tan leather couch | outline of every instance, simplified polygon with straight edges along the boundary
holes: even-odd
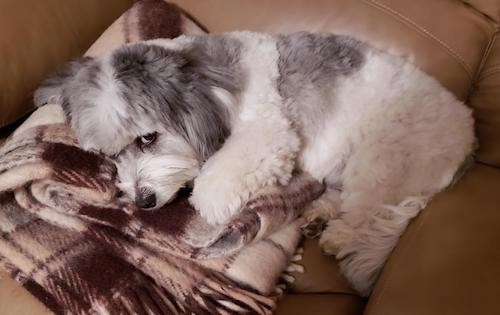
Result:
[[[412,222],[389,259],[371,297],[365,301],[356,295],[339,273],[333,258],[323,256],[314,241],[306,241],[304,264],[307,272],[300,275],[278,308],[278,314],[315,314],[422,315],[500,314],[500,40],[499,36],[500,0],[473,0],[465,1],[443,0],[246,0],[177,0],[178,4],[187,10],[212,32],[246,29],[275,32],[289,32],[298,30],[331,31],[355,36],[391,53],[406,56],[475,109],[479,147],[475,164],[455,186],[442,193]],[[84,51],[106,26],[131,4],[131,0],[28,0],[22,1],[0,0],[0,126],[7,126],[31,110],[30,94],[38,82],[57,65]],[[43,306],[4,275],[0,281],[0,314],[47,314]],[[13,127],[3,127],[3,135],[7,134]]]

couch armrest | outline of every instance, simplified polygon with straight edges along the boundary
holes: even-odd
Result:
[[[386,264],[365,311],[366,315],[423,315],[499,314],[500,306],[499,294],[500,274],[500,170],[492,167],[475,164],[460,181],[446,191],[438,195],[424,211],[410,225]]]
[[[55,70],[63,63],[84,53],[92,43],[118,16],[132,5],[133,0],[47,0],[43,1],[35,0],[18,1],[14,0],[1,0],[0,5],[0,59],[2,63],[0,67],[0,128],[8,125],[33,110],[32,92],[47,75]]]

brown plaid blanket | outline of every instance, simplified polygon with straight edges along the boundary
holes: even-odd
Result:
[[[185,196],[181,195],[171,204],[157,211],[142,211],[117,199],[115,183],[116,170],[112,161],[99,154],[79,149],[70,129],[64,124],[50,124],[30,128],[15,133],[0,150],[0,265],[27,289],[56,313],[87,314],[194,314],[271,313],[280,294],[277,286],[279,277],[293,259],[295,249],[300,238],[297,217],[304,206],[322,192],[323,186],[306,175],[297,175],[288,186],[264,188],[248,202],[240,214],[226,226],[210,226],[203,221],[188,204]]]

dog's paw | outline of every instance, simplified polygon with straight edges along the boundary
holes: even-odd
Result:
[[[324,197],[320,197],[320,198],[314,201],[310,204],[306,210],[303,215],[306,223],[301,226],[301,230],[304,236],[311,238],[315,238],[321,235],[321,234],[326,227],[328,221],[332,220],[338,216],[338,212],[335,206],[329,199]]]
[[[190,203],[209,224],[226,224],[240,208],[242,204],[241,199],[236,196],[232,196],[229,194],[206,194],[202,192],[195,193],[193,189],[193,195],[189,199]]]
[[[309,221],[305,221],[307,222],[299,228],[301,228],[302,234],[308,238],[315,238],[321,235],[321,234],[326,226],[326,221],[320,217],[317,217]]]
[[[249,194],[243,189],[238,189],[239,185],[226,178],[214,176],[206,176],[200,175],[194,182],[193,192],[189,200],[191,204],[208,223],[213,224],[223,224],[228,222],[241,208],[243,203],[247,201]]]
[[[341,219],[337,219],[335,220],[330,220],[327,225],[320,238],[319,243],[320,247],[322,248],[323,252],[329,255],[335,255],[337,259],[342,259],[345,254],[346,254],[343,250],[354,241],[356,237],[356,233],[354,229],[348,225]]]

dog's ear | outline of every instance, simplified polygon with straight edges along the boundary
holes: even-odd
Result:
[[[114,53],[112,61],[116,79],[125,88],[121,90],[124,99],[135,108],[141,108],[141,116],[145,113],[160,119],[167,129],[173,129],[188,141],[198,153],[200,160],[204,160],[219,148],[229,132],[226,109],[220,103],[213,93],[211,85],[215,85],[213,77],[220,74],[220,69],[212,69],[204,63],[205,55],[201,53],[195,54],[190,46],[177,50],[169,49],[156,45],[136,44],[121,48]]]
[[[67,101],[64,95],[64,87],[69,80],[77,74],[79,70],[93,59],[89,57],[82,57],[82,58],[69,62],[43,82],[34,93],[33,101],[37,108],[46,104],[57,104],[62,105]]]

